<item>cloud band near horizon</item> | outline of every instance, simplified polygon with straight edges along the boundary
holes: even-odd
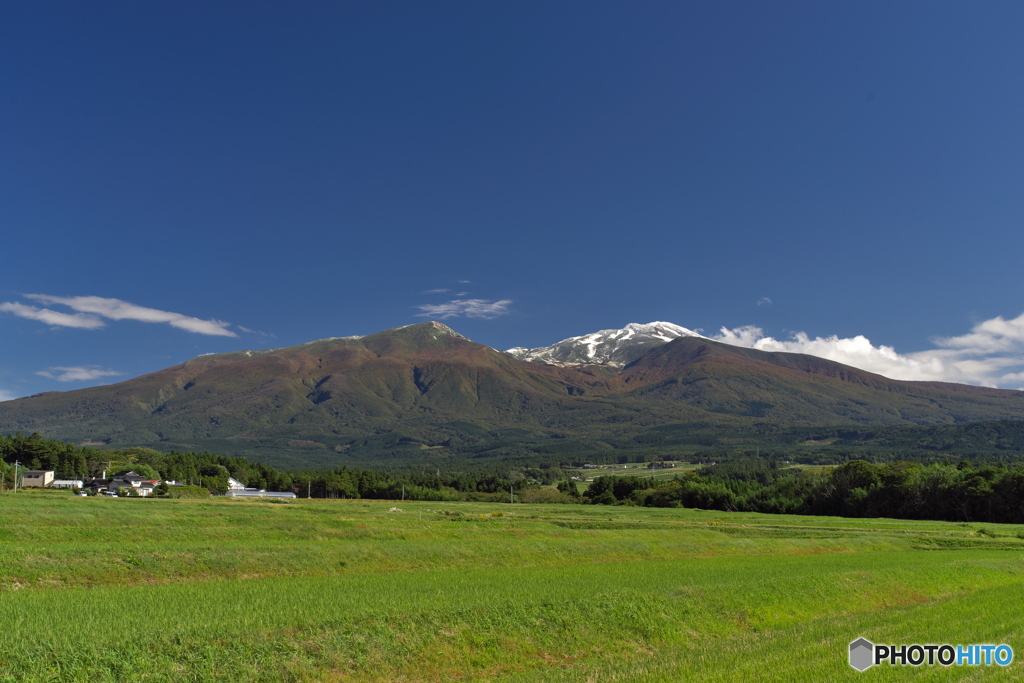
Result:
[[[711,339],[728,344],[765,351],[808,354],[855,367],[893,379],[909,381],[937,381],[1016,389],[1024,387],[1024,313],[1009,321],[1000,316],[974,325],[969,333],[952,337],[941,337],[933,340],[936,348],[904,354],[897,352],[893,346],[876,345],[863,335],[840,339],[837,335],[812,337],[803,332],[793,332],[788,340],[765,335],[762,328],[752,325],[730,328],[723,327]]]

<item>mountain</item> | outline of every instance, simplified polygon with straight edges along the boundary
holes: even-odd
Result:
[[[759,351],[697,338],[681,338],[655,348],[624,368],[609,384],[620,395],[655,403],[679,403],[720,414],[764,418],[779,424],[921,424],[954,423],[999,419],[1021,419],[1024,415],[1024,392],[952,384],[900,381],[810,355]]]
[[[601,377],[539,364],[523,363],[504,353],[470,341],[441,323],[429,322],[392,329],[368,336],[331,338],[280,349],[213,354],[121,383],[66,392],[49,392],[0,404],[0,432],[38,432],[54,438],[122,445],[145,445],[165,449],[208,449],[227,454],[252,453],[308,452],[319,463],[370,440],[379,451],[396,445],[416,449],[445,443],[462,432],[512,428],[524,433],[541,433],[593,423],[631,422],[639,411],[608,402],[575,400],[605,383]]]
[[[681,337],[703,337],[692,330],[667,322],[654,322],[646,324],[631,323],[620,329],[610,329],[563,340],[551,346],[528,349],[521,347],[511,348],[507,352],[520,360],[565,366],[599,364],[621,367],[637,359],[649,350]]]
[[[475,343],[442,324],[430,321],[360,337],[329,338],[285,348],[209,355],[125,382],[65,392],[51,392],[0,403],[0,432],[38,432],[52,438],[121,446],[133,445],[242,454],[279,464],[302,465],[371,464],[387,458],[483,457],[606,450],[665,441],[666,430],[699,443],[716,443],[732,434],[763,434],[785,428],[838,425],[932,425],[1024,419],[1024,393],[951,384],[902,382],[808,355],[766,352],[724,345],[677,326],[656,323],[594,333],[516,355]]]

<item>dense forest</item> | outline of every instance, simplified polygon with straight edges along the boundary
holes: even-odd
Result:
[[[711,465],[652,487],[651,481],[632,477],[598,477],[581,497],[584,501],[600,504],[618,504],[791,514],[928,519],[970,522],[1024,523],[1024,466],[1009,467],[1004,464],[935,463],[903,462],[874,464],[858,459],[836,467],[815,469],[781,468],[777,462],[763,459],[738,461]]]
[[[148,448],[96,449],[21,433],[0,438],[0,481],[5,489],[13,485],[15,461],[23,468],[54,470],[60,478],[84,478],[133,470],[148,478],[161,478],[206,487],[212,493],[224,493],[229,475],[250,487],[274,491],[295,491],[300,497],[432,500],[477,500],[580,503],[692,508],[773,513],[989,522],[1024,523],[1024,465],[1014,465],[987,451],[971,461],[934,457],[930,461],[884,460],[875,463],[846,459],[834,467],[807,469],[789,466],[778,453],[768,452],[757,458],[712,449],[704,453],[719,458],[712,464],[666,482],[627,476],[597,477],[582,494],[569,474],[583,462],[542,460],[529,465],[500,462],[435,465],[390,470],[349,467],[287,472],[240,457],[226,457],[207,452],[161,452]],[[964,431],[949,431],[962,440]],[[890,427],[881,434],[899,433]]]

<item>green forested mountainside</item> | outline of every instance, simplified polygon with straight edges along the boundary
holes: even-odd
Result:
[[[1024,418],[1024,392],[932,383],[900,382],[811,356],[740,349],[699,338],[681,338],[650,350],[621,370],[605,366],[558,367],[519,361],[509,355],[468,340],[438,323],[422,323],[359,338],[327,339],[284,349],[211,355],[118,384],[66,392],[53,392],[0,403],[0,432],[39,432],[55,438],[117,447],[144,446],[165,450],[209,450],[228,455],[247,455],[276,464],[318,466],[440,460],[447,458],[522,458],[592,453],[596,459],[635,450],[733,448],[761,445],[820,451],[866,448],[879,426],[950,425]],[[880,438],[892,448],[930,449],[929,444],[896,432]],[[934,437],[989,448],[970,435],[936,432]]]

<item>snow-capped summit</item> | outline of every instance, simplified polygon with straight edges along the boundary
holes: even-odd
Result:
[[[521,360],[557,365],[603,364],[617,366],[622,366],[631,362],[653,347],[681,337],[703,337],[692,330],[667,322],[652,322],[647,324],[631,323],[620,329],[610,329],[563,340],[551,346],[531,349],[520,347],[508,349],[508,353]]]

